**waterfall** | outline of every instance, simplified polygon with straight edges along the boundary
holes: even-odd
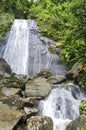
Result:
[[[52,54],[48,49],[49,49],[49,44],[50,40],[48,38],[44,37],[40,37],[40,36],[37,31],[38,31],[38,28],[34,20],[23,20],[15,19],[12,26],[11,30],[8,34],[6,38],[4,39],[4,43],[0,48],[0,56],[4,58],[11,67],[13,72],[17,73],[18,74],[24,74],[30,76],[30,77],[41,71],[42,69],[46,68],[50,68],[54,76],[55,75],[65,75],[67,68],[63,64],[59,58],[56,54]],[[44,115],[48,116],[52,118],[54,122],[54,130],[64,130],[67,128],[66,127],[70,121],[76,119],[79,115],[79,105],[82,98],[82,94],[78,86],[67,84],[61,84],[59,85],[53,86],[50,95],[43,100],[40,101],[39,105],[40,115]]]
[[[69,122],[79,117],[79,107],[80,103],[83,98],[83,95],[80,90],[78,86],[70,83],[68,84],[64,84],[54,85],[52,90],[49,96],[39,102],[39,108],[40,112],[38,112],[42,115],[48,116],[52,118],[54,123],[54,128],[52,129],[57,130],[66,130],[66,126],[67,126]]]
[[[13,72],[17,73],[18,74],[23,74],[27,75],[32,76],[39,72],[43,69],[45,68],[49,68],[51,69],[53,74],[57,74],[64,75],[66,71],[66,67],[64,66],[59,58],[56,54],[53,54],[48,51],[49,45],[49,39],[45,37],[40,37],[38,33],[37,32],[38,28],[34,20],[23,20],[15,19],[12,26],[11,30],[8,35],[5,41],[7,43],[1,47],[0,52],[0,56],[2,56],[7,62],[11,67]]]

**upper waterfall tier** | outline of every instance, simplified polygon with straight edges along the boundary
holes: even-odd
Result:
[[[49,43],[49,39],[44,37],[41,38],[37,32],[38,27],[37,26],[34,20],[23,20],[15,19],[12,26],[11,30],[8,35],[5,42],[7,43],[1,48],[1,50],[0,55],[6,60],[11,67],[13,71],[14,72],[18,74],[25,74],[31,76],[35,75],[36,73],[40,72],[41,69],[45,68],[49,68],[51,69],[53,74],[59,74],[64,75],[66,71],[66,69],[64,65],[62,63],[59,58],[56,54],[53,54],[48,51],[49,46],[48,41]]]

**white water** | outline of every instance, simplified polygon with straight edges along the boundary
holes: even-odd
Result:
[[[31,76],[35,75],[36,73],[40,72],[41,69],[46,68],[50,68],[52,70],[53,74],[60,74],[64,75],[66,71],[66,67],[63,65],[61,61],[57,55],[53,54],[48,51],[49,45],[48,46],[49,39],[44,37],[40,37],[37,32],[38,27],[37,26],[34,20],[21,20],[15,19],[17,20],[14,20],[11,30],[6,39],[6,45],[3,46],[0,51],[0,55],[4,58],[11,67],[13,72],[17,73],[18,74],[25,74]]]
[[[28,21],[24,20],[20,21],[19,20],[15,20],[12,26],[9,37],[8,37],[4,53],[3,54],[3,58],[6,59],[6,60],[11,67],[14,72],[19,73],[21,72],[23,74],[27,74],[27,69],[28,65],[27,61],[29,56],[28,45],[29,47],[28,40],[29,40],[28,36],[29,34],[27,33],[29,33],[27,28],[28,24]],[[19,57],[20,56],[22,57]]]
[[[83,99],[83,95],[80,90],[79,87],[72,84],[61,84],[56,86],[52,89],[52,90],[49,96],[43,100],[41,100],[39,104],[40,114],[43,115],[48,116],[52,118],[54,123],[54,128],[52,129],[57,130],[66,130],[66,126],[67,126],[69,122],[79,117],[79,105],[82,99]]]

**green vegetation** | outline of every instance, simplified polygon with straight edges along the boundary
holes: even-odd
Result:
[[[86,100],[80,104],[80,111],[81,115],[86,116]]]
[[[42,35],[47,36],[56,41],[58,46],[62,49],[61,55],[60,55],[63,60],[69,67],[70,68],[74,66],[75,64],[80,63],[82,62],[84,65],[83,69],[81,73],[78,78],[79,83],[80,81],[81,86],[85,88],[86,90],[86,0],[42,0],[34,2],[33,3],[34,0],[10,0],[2,0],[0,9],[0,40],[4,34],[8,31],[11,24],[14,18],[25,18],[29,19],[30,18],[35,19],[40,27],[39,31]]]

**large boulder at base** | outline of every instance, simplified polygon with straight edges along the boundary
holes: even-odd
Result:
[[[53,122],[51,118],[50,117],[42,116],[33,116],[35,117],[31,117],[31,118],[27,120],[27,126],[28,130],[53,130]]]
[[[54,84],[58,84],[63,82],[66,81],[66,77],[65,76],[57,75],[56,76],[52,76],[47,79],[48,82]]]
[[[25,86],[25,95],[28,97],[44,97],[48,95],[51,90],[51,85],[47,82],[45,78],[38,77],[38,78],[33,79],[27,82]]]
[[[75,120],[70,123],[69,124],[66,129],[67,130],[86,130],[86,116],[84,117],[85,116],[80,116],[79,118]]]
[[[12,71],[10,67],[7,63],[3,58],[0,58],[0,74],[1,72],[5,72],[9,74],[12,72]]]
[[[18,123],[22,116],[22,113],[20,111],[13,109],[7,105],[5,104],[1,104],[0,102],[0,130],[13,130],[13,129],[17,123]]]

